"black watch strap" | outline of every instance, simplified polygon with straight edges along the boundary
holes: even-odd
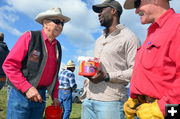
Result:
[[[106,73],[106,75],[104,79],[105,82],[108,82],[110,80],[109,73]]]

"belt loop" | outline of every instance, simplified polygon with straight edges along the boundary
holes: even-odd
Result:
[[[6,77],[0,77],[0,81],[6,81]]]

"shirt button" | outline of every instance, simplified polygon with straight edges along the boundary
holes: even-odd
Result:
[[[148,44],[149,45],[153,43],[149,41]]]

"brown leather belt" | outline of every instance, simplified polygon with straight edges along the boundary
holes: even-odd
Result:
[[[6,81],[6,77],[2,77],[1,76],[0,81]]]
[[[135,109],[139,106],[144,103],[152,103],[157,99],[155,98],[143,95],[137,95],[138,103],[131,109]]]
[[[152,103],[157,99],[155,98],[143,95],[137,95],[137,98],[140,103]]]

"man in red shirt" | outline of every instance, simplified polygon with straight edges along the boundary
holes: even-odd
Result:
[[[124,105],[124,110],[126,115],[128,119],[133,119],[135,114],[142,119],[163,119],[165,114],[165,104],[180,104],[180,46],[179,48],[180,42],[180,14],[175,13],[175,12],[169,5],[169,0],[126,0],[124,6],[125,9],[131,9],[136,8],[135,13],[139,15],[141,20],[141,24],[147,24],[151,23],[150,27],[149,25],[147,36],[145,41],[139,49],[136,56],[134,69],[132,77],[130,84],[130,97]]]
[[[30,31],[26,32],[20,37],[15,45],[10,52],[5,61],[3,65],[4,71],[9,79],[10,88],[9,93],[8,103],[7,118],[5,119],[42,119],[45,106],[45,99],[46,88],[52,97],[54,105],[56,106],[59,104],[58,99],[58,74],[61,61],[61,48],[60,44],[56,38],[59,36],[63,29],[63,25],[71,19],[63,15],[60,8],[53,8],[41,13],[36,16],[35,20],[43,26],[42,30],[38,31]]]

